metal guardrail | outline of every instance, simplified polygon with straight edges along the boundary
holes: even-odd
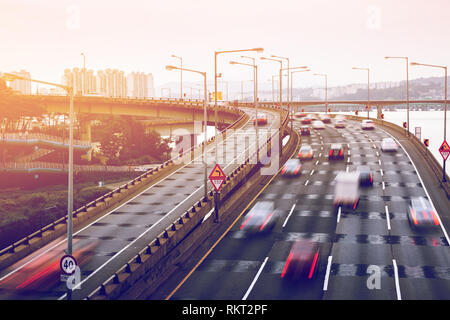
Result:
[[[5,142],[15,143],[38,144],[55,145],[55,144],[63,146],[69,146],[69,138],[64,139],[59,137],[46,134],[38,133],[20,134],[22,133],[3,133],[1,136],[1,140]],[[74,139],[74,148],[89,149],[93,147],[90,142],[81,140]]]

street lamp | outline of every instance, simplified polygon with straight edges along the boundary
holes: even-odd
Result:
[[[290,101],[293,101],[293,74],[299,72],[307,72],[311,71],[310,69],[306,69],[304,70],[299,70],[291,71],[291,90]]]
[[[407,108],[407,133],[409,137],[410,135],[410,119],[409,114],[410,110],[409,95],[409,68],[408,57],[386,56],[385,58],[386,60],[391,59],[405,59],[406,63],[406,88]]]
[[[217,58],[219,54],[227,53],[248,52],[254,52],[261,53],[265,50],[262,48],[250,48],[252,49],[231,50],[219,51],[215,51],[214,56],[214,68],[215,72],[214,81],[214,99],[215,121],[215,133],[216,139],[214,140],[216,145],[217,145],[218,123],[217,101],[217,80],[218,76],[217,71]],[[218,156],[217,151],[215,154],[216,161],[217,163]]]
[[[323,76],[325,80],[325,111],[327,114],[328,110],[328,105],[327,90],[328,92],[327,83],[327,74],[320,74],[316,73],[312,75],[319,76]]]
[[[272,58],[275,58],[287,60],[287,68],[288,72],[287,83],[287,99],[288,107],[290,102],[289,95],[289,84],[290,86],[289,79],[289,75],[290,63],[289,58],[275,55],[271,55]]]
[[[283,70],[281,71],[287,70],[288,88],[287,96],[288,102],[288,109],[289,117],[291,117],[291,111],[289,95],[289,72],[290,70],[299,69],[305,69],[309,68],[307,66],[295,67],[289,68],[289,65],[288,68],[281,69]],[[293,124],[291,120],[291,122],[291,131]],[[292,82],[291,84],[291,93],[292,91]],[[289,61],[288,62],[289,64]]]
[[[447,66],[434,65],[418,63],[416,62],[411,62],[411,66],[424,66],[444,69],[445,76],[445,80],[444,87],[445,85],[444,92],[445,97],[444,100],[444,141],[446,141],[446,123],[447,103]],[[448,181],[446,179],[446,161],[444,158],[443,163],[443,177],[442,181],[444,182]]]
[[[258,104],[257,89],[257,85],[258,69],[254,58],[249,58],[252,59],[253,60],[253,64],[242,63],[240,62],[230,61],[230,64],[235,65],[240,65],[249,66],[253,68],[254,84],[254,94],[255,114],[255,119],[256,117],[255,124],[256,143],[257,157],[257,162],[259,162],[259,143],[258,122]],[[242,57],[244,58],[248,58],[249,57]]]
[[[183,66],[183,61],[182,57],[177,56],[172,54],[171,57],[176,58],[180,60],[180,100],[184,99],[183,98],[182,76],[183,68],[182,70]]]
[[[68,181],[68,205],[67,210],[68,214],[67,227],[67,237],[68,241],[66,254],[72,255],[72,251],[73,217],[72,218],[73,210],[73,173],[74,169],[73,158],[73,121],[74,117],[73,98],[73,87],[58,84],[37,80],[27,78],[17,75],[8,73],[4,73],[1,78],[5,81],[24,80],[49,85],[55,86],[61,88],[65,90],[69,96],[69,139],[69,158]],[[70,297],[70,288],[68,298],[72,298]]]
[[[279,77],[280,91],[280,108],[282,108],[282,72],[283,66],[282,68],[283,62],[284,61],[277,59],[270,58],[264,57],[259,58],[262,60],[266,60],[275,61],[280,63]]]
[[[367,113],[367,117],[369,120],[370,103],[370,69],[368,68],[364,68],[354,67],[351,69],[356,70],[362,70],[367,71],[368,75],[368,96]]]
[[[165,70],[171,71],[177,69],[175,70],[180,70],[201,74],[204,78],[204,134],[203,151],[204,173],[204,201],[208,200],[207,199],[207,155],[206,151],[207,147],[207,111],[206,107],[207,103],[207,81],[206,72],[196,71],[198,70],[187,69],[169,65],[167,65]],[[217,151],[216,149],[216,153],[217,155]]]

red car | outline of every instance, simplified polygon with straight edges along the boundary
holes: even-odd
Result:
[[[267,124],[267,118],[265,114],[258,114],[257,118],[254,118],[253,120],[253,124],[256,125],[256,124],[259,125],[263,125]]]
[[[298,240],[293,243],[287,259],[285,265],[281,274],[281,278],[286,278],[294,280],[310,280],[315,278],[318,272],[319,267],[320,255],[320,248],[318,243],[306,240]]]

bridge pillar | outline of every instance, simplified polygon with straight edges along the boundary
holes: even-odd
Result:
[[[81,133],[80,137],[82,141],[89,141],[91,144],[91,121],[89,120],[81,120],[80,118],[80,127]],[[90,149],[86,154],[81,156],[82,158],[83,159],[87,159],[85,160],[91,161],[92,157],[92,149]]]

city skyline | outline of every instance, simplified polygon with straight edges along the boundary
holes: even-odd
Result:
[[[175,54],[183,57],[183,65],[207,71],[208,80],[213,78],[214,50],[221,50],[263,47],[265,56],[275,54],[291,58],[291,65],[307,65],[315,72],[326,72],[329,76],[329,86],[336,86],[364,82],[364,74],[352,71],[352,66],[365,66],[371,68],[371,82],[400,81],[405,79],[404,65],[383,59],[385,55],[406,55],[415,60],[446,65],[449,61],[445,54],[448,44],[443,41],[450,24],[447,19],[440,19],[440,13],[450,6],[448,2],[440,0],[431,1],[425,5],[418,1],[391,3],[387,1],[361,1],[349,0],[336,3],[328,1],[304,2],[282,1],[276,4],[269,1],[258,2],[250,1],[241,2],[233,1],[227,3],[198,1],[195,6],[175,0],[164,4],[129,2],[125,4],[113,4],[100,1],[93,3],[82,1],[52,3],[46,0],[33,3],[6,0],[2,5],[2,36],[4,48],[0,67],[2,71],[26,69],[37,78],[49,81],[60,81],[60,72],[68,66],[83,68],[83,58],[80,53],[85,53],[86,68],[102,70],[112,66],[127,73],[140,69],[155,76],[155,87],[178,78],[177,74],[165,72],[164,65],[179,63],[170,55]],[[231,68],[227,62],[240,56],[231,54],[219,58],[218,67],[225,80],[249,78],[250,74],[246,68],[237,67]],[[277,66],[258,60],[260,80],[277,73]],[[410,79],[440,75],[439,71],[421,68],[410,68]],[[296,76],[295,85],[320,85],[321,79],[308,74]],[[185,74],[185,81],[196,81],[195,76]],[[224,22],[211,27],[215,20]],[[99,15],[107,17],[99,22]],[[271,17],[284,17],[277,20]]]

